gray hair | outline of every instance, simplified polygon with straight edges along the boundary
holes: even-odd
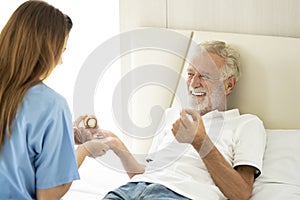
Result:
[[[240,67],[240,56],[237,50],[236,50],[224,42],[222,41],[207,41],[209,42],[204,42],[199,45],[202,45],[200,46],[205,48],[207,52],[216,54],[223,58],[224,58],[224,64],[222,68],[221,67],[222,76],[227,79],[228,78],[232,76],[236,77],[237,81],[241,74]]]

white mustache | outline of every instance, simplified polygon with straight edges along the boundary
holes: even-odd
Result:
[[[200,88],[195,88],[189,87],[189,92],[193,95],[198,96],[202,96],[206,94],[206,90],[202,88],[198,87]]]

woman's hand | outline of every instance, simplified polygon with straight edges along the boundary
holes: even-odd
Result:
[[[82,144],[93,139],[94,138],[101,138],[101,131],[97,125],[95,128],[87,128],[82,125],[84,120],[87,117],[85,116],[79,116],[75,121],[73,125],[74,132],[74,136],[75,144]]]

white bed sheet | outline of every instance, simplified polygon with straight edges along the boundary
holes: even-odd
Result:
[[[63,200],[97,200],[101,199],[110,191],[128,182],[129,178],[125,172],[118,171],[92,158],[87,157],[79,169],[80,176],[80,180],[74,181],[70,189],[63,198]],[[105,156],[108,159],[115,156],[110,150]]]

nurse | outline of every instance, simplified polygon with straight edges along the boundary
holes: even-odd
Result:
[[[79,179],[78,167],[89,153],[86,147],[97,146],[103,147],[105,153],[106,146],[99,142],[92,142],[80,145],[75,154],[74,147],[74,137],[71,113],[66,101],[63,97],[42,82],[46,78],[50,75],[53,69],[62,62],[61,56],[66,48],[69,33],[72,27],[72,22],[70,18],[54,7],[43,1],[27,1],[18,7],[1,32],[0,37],[0,134],[0,199],[60,199],[70,188],[72,181]]]

